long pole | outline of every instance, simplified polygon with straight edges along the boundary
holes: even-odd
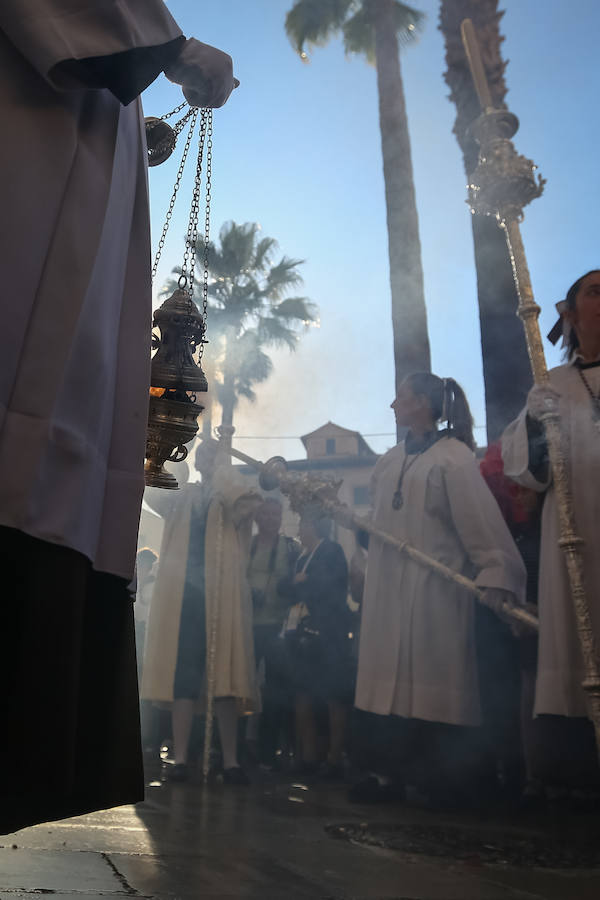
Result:
[[[223,529],[222,512],[220,509],[217,525],[217,533],[214,564],[216,569],[215,589],[212,599],[212,605],[209,610],[208,597],[205,591],[207,631],[206,690],[206,708],[202,769],[204,784],[208,783],[210,771],[210,757],[213,737],[216,682],[217,647],[219,620],[219,587],[222,562],[222,533]]]
[[[222,565],[223,515],[220,509],[217,525],[217,534],[214,563],[216,572],[215,588],[212,608],[208,610],[208,601],[206,618],[207,624],[206,704],[205,729],[202,768],[204,783],[208,782],[210,771],[210,757],[214,726],[217,655],[217,647],[219,628],[219,600]],[[219,453],[223,453],[229,462],[232,454],[231,442],[235,431],[235,427],[221,424],[216,430],[219,437]]]
[[[214,726],[217,655],[217,647],[219,627],[219,600],[222,563],[223,515],[220,509],[217,524],[215,555],[212,563],[215,567],[216,576],[214,581],[215,585],[212,600],[212,605],[209,609],[209,598],[205,591],[207,635],[206,644],[207,655],[206,666],[206,704],[205,725],[202,767],[204,783],[208,783],[210,771],[210,757],[212,746]],[[216,429],[219,436],[219,453],[223,452],[229,462],[230,461],[232,436],[235,430],[232,426],[221,426]]]
[[[518,129],[518,120],[509,112],[493,108],[475,33],[471,20],[465,19],[461,26],[462,38],[474,83],[484,112],[471,128],[481,147],[479,164],[471,177],[469,186],[471,207],[474,213],[495,216],[505,231],[519,301],[518,314],[523,322],[534,379],[537,385],[547,385],[549,380],[541,333],[538,320],[540,309],[535,301],[519,224],[525,206],[542,193],[544,182],[542,178],[535,180],[533,162],[517,154],[510,139]],[[559,519],[559,546],[564,554],[585,673],[582,686],[587,696],[589,713],[594,725],[597,749],[600,757],[600,671],[598,653],[583,576],[583,540],[577,535],[571,486],[568,439],[560,419],[557,403],[549,398],[546,409],[541,418],[545,428]]]
[[[308,503],[316,503],[341,526],[353,530],[362,530],[395,548],[398,552],[450,582],[458,585],[483,605],[489,605],[485,593],[471,580],[403,541],[373,525],[371,521],[355,514],[337,499],[337,486],[330,481],[323,481],[308,475],[296,476],[286,473],[284,460],[280,457],[276,457],[264,464],[240,451],[231,448],[227,451],[234,457],[256,469],[266,478],[265,486],[278,487],[289,498],[292,508],[299,512]],[[506,603],[503,606],[503,614],[517,623],[533,630],[537,629],[537,618],[529,609]]]

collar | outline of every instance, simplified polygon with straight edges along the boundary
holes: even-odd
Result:
[[[297,568],[301,562],[303,563],[300,572],[302,573],[306,572],[307,569],[315,554],[319,548],[323,543],[324,539],[320,539],[319,541],[309,554],[307,550],[301,554],[297,561]]]
[[[590,362],[584,362],[583,359],[577,350],[573,355],[569,361],[569,365],[574,366],[583,370],[594,368],[600,366],[600,357]]]
[[[424,452],[436,443],[443,437],[448,436],[448,429],[434,430],[426,433],[422,436],[416,437],[409,431],[406,436],[404,443],[405,454],[410,455]]]

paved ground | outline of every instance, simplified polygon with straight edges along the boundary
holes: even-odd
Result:
[[[55,900],[118,900],[125,897],[201,900],[303,900],[541,900],[598,900],[600,896],[600,869],[531,869],[500,864],[484,865],[476,858],[459,863],[454,860],[354,844],[331,836],[325,829],[333,823],[385,823],[418,825],[422,828],[474,828],[492,841],[501,833],[569,838],[570,828],[583,828],[587,836],[598,826],[593,818],[569,824],[564,818],[512,822],[495,817],[444,815],[402,807],[373,808],[348,805],[344,787],[328,788],[265,782],[245,788],[191,785],[164,785],[156,781],[149,783],[146,803],[28,829],[0,839],[0,900],[31,900],[38,894],[51,894]]]

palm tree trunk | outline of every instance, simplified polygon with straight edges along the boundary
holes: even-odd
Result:
[[[235,339],[228,335],[224,336],[224,349],[222,369],[223,375],[223,382],[220,396],[222,409],[221,426],[229,427],[233,426],[233,417],[236,401],[234,368],[232,364],[232,355],[235,351]]]
[[[524,329],[517,313],[518,300],[504,232],[493,218],[473,216],[472,221],[480,326],[486,412],[487,438],[488,444],[500,439],[503,431],[525,406],[528,392],[532,385],[532,375]]]
[[[393,19],[393,8],[391,0],[377,0],[373,7],[380,123],[387,216],[396,388],[407,374],[416,371],[429,371],[431,367],[421,257],[421,251],[412,166],[410,142],[401,71],[398,41]]]
[[[488,444],[498,439],[506,426],[524,406],[532,378],[524,331],[516,313],[518,300],[504,233],[493,219],[474,216],[472,220],[485,392]],[[480,111],[461,40],[460,25],[464,18],[471,17],[476,31],[494,105],[503,109],[506,87],[503,75],[506,65],[502,58],[499,24],[502,14],[498,12],[498,0],[442,0],[440,12],[440,27],[445,39],[447,69],[445,79],[451,91],[450,96],[456,107],[455,135],[463,153],[465,172],[469,176],[477,165],[478,148],[468,129]]]
[[[221,391],[221,403],[222,409],[221,424],[217,427],[216,431],[219,437],[220,443],[225,452],[222,456],[222,462],[230,466],[233,461],[227,451],[231,449],[233,436],[235,429],[233,425],[233,415],[236,402],[235,385],[235,379],[230,365],[228,365],[227,354],[224,361],[223,379],[223,383]]]
[[[233,415],[235,404],[235,392],[233,380],[233,376],[229,373],[224,373],[221,397],[222,412],[221,419],[221,425],[229,427],[233,425]]]

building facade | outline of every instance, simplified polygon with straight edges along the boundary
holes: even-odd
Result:
[[[290,473],[308,473],[318,477],[325,477],[341,482],[338,492],[339,500],[359,515],[367,515],[370,506],[369,487],[371,474],[378,457],[359,432],[344,428],[331,421],[301,438],[306,450],[306,458],[287,461]],[[355,550],[354,533],[335,524],[332,537],[341,544],[349,562]],[[278,492],[272,492],[281,499],[284,507],[283,532],[290,536],[298,536],[298,516],[290,510],[287,499]],[[255,484],[259,484],[257,475],[250,467],[242,466],[237,469]]]
[[[344,428],[331,421],[301,438],[306,450],[306,458],[288,461],[289,472],[306,472],[319,477],[325,476],[341,483],[338,492],[339,500],[360,515],[367,515],[370,506],[369,485],[371,474],[378,457],[359,432]],[[145,504],[141,513],[138,547],[149,546],[158,552],[162,535],[163,520]],[[298,516],[290,510],[287,499],[275,490],[272,495],[279,497],[283,504],[284,513],[282,530],[287,535],[296,537],[298,532]],[[334,524],[332,537],[341,544],[349,562],[355,552],[355,541],[353,533]],[[248,480],[249,485],[258,487],[258,474],[248,466],[234,466],[235,470]]]

